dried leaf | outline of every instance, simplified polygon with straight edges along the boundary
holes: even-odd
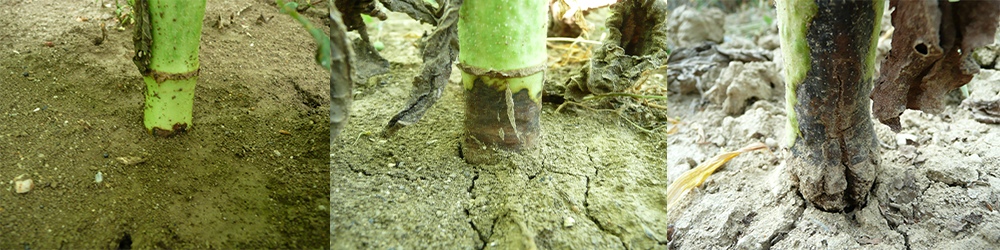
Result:
[[[687,171],[675,180],[668,188],[667,194],[668,210],[670,210],[679,200],[681,196],[686,191],[701,185],[707,178],[710,175],[716,171],[719,167],[739,154],[756,150],[768,148],[763,142],[755,142],[745,147],[733,152],[724,153],[720,154],[713,158],[700,164],[693,169]]]

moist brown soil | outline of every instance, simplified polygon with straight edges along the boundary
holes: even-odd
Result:
[[[208,1],[201,41],[201,74],[195,94],[193,127],[185,134],[165,140],[148,134],[142,124],[143,81],[133,61],[132,25],[120,29],[112,2],[108,8],[92,1],[13,1],[0,2],[0,157],[0,249],[101,249],[125,247],[146,248],[328,248],[328,223],[329,73],[313,61],[314,42],[303,28],[286,15],[279,14],[273,1]],[[26,194],[15,193],[13,179],[24,174],[34,180],[34,188]],[[327,27],[325,4],[304,13],[316,26]],[[108,24],[107,39],[98,46],[93,41],[101,35],[100,23]],[[138,164],[125,164],[119,157],[145,160]],[[255,21],[262,15],[271,20],[258,25]],[[104,180],[98,184],[94,178],[99,172]]]

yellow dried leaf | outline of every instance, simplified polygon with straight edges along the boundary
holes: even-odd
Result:
[[[677,119],[669,117],[667,117],[668,122],[673,123],[671,124],[676,124],[681,122]]]
[[[711,159],[700,164],[693,169],[687,171],[675,180],[668,188],[667,195],[668,211],[679,201],[682,194],[691,189],[700,185],[714,172],[727,161],[742,153],[767,148],[766,144],[759,142],[755,142],[745,147],[733,152],[723,153],[718,155]]]
[[[667,132],[668,135],[675,133],[678,131],[678,126],[674,125],[676,126],[671,127]]]

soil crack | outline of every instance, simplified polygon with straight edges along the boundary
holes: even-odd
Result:
[[[609,234],[613,235],[618,238],[622,244],[623,248],[628,249],[628,247],[625,243],[624,239],[622,239],[621,235],[616,234],[610,231],[603,226],[595,216],[591,213],[591,209],[589,205],[589,197],[591,185],[591,177],[587,176],[583,176],[586,178],[586,188],[584,200],[585,216],[592,222],[602,231]],[[599,171],[595,169],[594,177],[596,177]]]
[[[473,223],[471,218],[471,214],[468,208],[467,207],[464,211],[467,218],[469,224],[471,228],[475,231],[477,236],[478,236],[482,243],[478,248],[480,250],[485,248],[487,239],[484,237],[480,229]]]
[[[785,239],[788,234],[789,233],[797,228],[798,223],[802,218],[805,211],[809,205],[805,200],[801,193],[797,191],[788,191],[790,192],[794,192],[803,202],[795,212],[792,218],[796,218],[790,224],[780,231],[770,236],[763,247],[763,249],[770,249],[776,244],[781,241]]]
[[[352,172],[356,173],[360,173],[364,175],[369,177],[372,176],[372,175],[373,174],[369,173],[363,169],[358,169],[354,166],[350,164],[348,164],[348,166]]]
[[[487,240],[484,236],[481,230],[477,227],[473,221],[471,214],[467,206],[464,210],[466,218],[471,228],[475,231],[477,236],[478,236],[482,243],[477,249],[484,249],[486,245]],[[476,199],[475,193],[473,192],[475,187],[475,183],[478,179],[479,175],[477,170],[474,175],[467,190],[472,201]]]

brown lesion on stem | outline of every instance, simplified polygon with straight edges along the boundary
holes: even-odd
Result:
[[[496,158],[495,152],[502,151],[518,153],[534,147],[540,132],[539,124],[540,108],[540,92],[532,96],[527,88],[512,93],[511,88],[505,87],[501,91],[485,82],[483,76],[477,76],[470,89],[465,90],[466,116],[464,124],[467,132],[462,147],[462,153],[467,162],[474,163],[487,163],[494,162]],[[506,79],[501,78],[503,86],[508,86]]]
[[[487,76],[493,78],[506,78],[525,77],[536,74],[545,70],[547,67],[546,63],[541,63],[537,65],[517,69],[505,70],[485,69],[461,63],[456,66],[462,71],[471,75],[480,76]]]
[[[181,73],[170,73],[162,72],[150,69],[148,70],[149,74],[144,76],[149,76],[153,78],[157,83],[161,83],[167,80],[184,80],[199,76],[200,74],[200,68],[189,72]]]
[[[172,125],[172,130],[168,130],[157,127],[151,128],[150,133],[162,138],[166,138],[178,135],[185,133],[188,126],[187,124],[180,123]]]

